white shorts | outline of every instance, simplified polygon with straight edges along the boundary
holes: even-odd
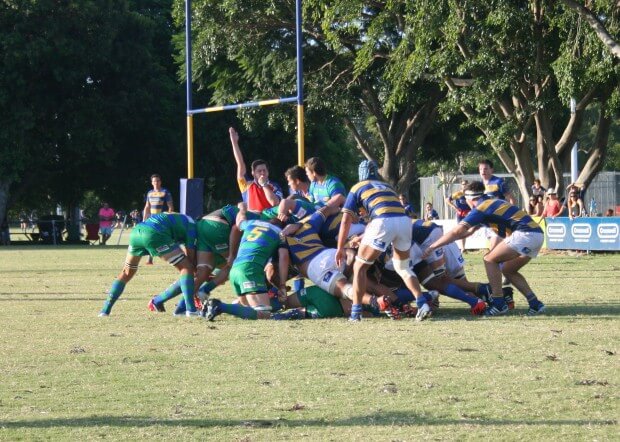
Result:
[[[498,237],[498,234],[492,228],[488,227],[483,227],[482,230],[483,228],[484,235],[487,240],[491,240],[493,238]]]
[[[456,244],[457,243],[452,242],[445,246],[444,247],[444,253],[446,269],[449,276],[455,279],[462,278],[465,274],[464,265],[465,261],[460,250]]]
[[[504,243],[521,255],[533,258],[537,256],[542,246],[544,239],[544,235],[539,232],[532,232],[514,231],[510,236],[504,239]]]
[[[335,260],[336,249],[326,249],[310,261],[307,269],[308,277],[313,283],[333,295],[337,281],[343,278],[347,278],[343,275],[344,263],[342,264],[342,268],[337,268]]]
[[[413,267],[417,264],[422,261],[422,257],[423,253],[419,246],[415,243],[414,242],[411,246],[410,251],[410,257],[412,265]]]
[[[396,250],[403,251],[409,250],[411,246],[411,237],[412,231],[411,218],[404,216],[397,216],[399,217],[381,218],[372,219],[366,227],[361,243],[379,251],[384,252],[391,243]]]
[[[443,228],[434,228],[430,233],[428,237],[423,242],[420,247],[424,252],[436,241],[443,236]],[[444,246],[439,248],[435,249],[433,253],[426,258],[426,261],[430,264],[440,260],[444,257]]]

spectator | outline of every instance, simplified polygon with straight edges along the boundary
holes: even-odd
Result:
[[[536,205],[535,216],[542,216],[543,210],[544,212],[544,195],[538,195],[536,198]]]
[[[255,212],[260,212],[265,209],[277,206],[283,197],[283,194],[279,186],[275,183],[270,182],[267,162],[261,159],[253,161],[251,165],[251,176],[247,174],[247,171],[242,152],[238,143],[239,139],[239,135],[235,129],[231,127],[229,131],[230,138],[237,167],[237,180],[239,188],[242,194],[243,201],[247,204],[248,210]]]
[[[130,213],[131,220],[132,222],[132,226],[134,227],[139,223],[141,222],[141,215],[139,210],[137,209],[133,209]]]
[[[609,208],[609,210],[608,208],[605,214],[606,217],[614,217],[615,215],[614,210],[613,208]]]
[[[124,227],[125,217],[125,212],[121,209],[116,212],[115,217],[115,228],[122,228]]]
[[[568,215],[571,220],[577,217],[582,217],[585,213],[585,209],[584,204],[580,196],[580,192],[578,187],[574,186],[569,192],[568,198],[566,203],[568,210]]]
[[[328,206],[333,207],[341,207],[344,203],[346,190],[344,185],[340,179],[332,175],[328,175],[324,162],[319,157],[312,157],[306,161],[305,166],[306,174],[310,181],[309,193],[311,198],[311,202],[318,207]]]
[[[29,218],[25,211],[22,210],[19,215],[20,225],[21,230],[24,234],[28,228],[29,224]]]
[[[163,213],[166,205],[169,212],[174,212],[174,207],[172,195],[167,189],[162,187],[162,181],[160,175],[154,173],[151,177],[151,184],[153,189],[147,192],[145,206],[143,210],[143,220],[145,221],[152,215]],[[153,263],[153,258],[150,254],[146,264],[151,266]]]
[[[546,190],[545,188],[541,186],[541,182],[539,179],[535,179],[532,186],[531,187],[532,195],[537,197],[545,194]]]
[[[113,230],[113,225],[115,217],[115,211],[111,208],[107,202],[103,202],[103,206],[99,211],[99,218],[101,238],[101,244],[106,245],[107,240],[110,238]]]
[[[427,202],[425,206],[425,208],[424,219],[428,221],[432,220],[436,220],[440,218],[436,210],[433,209],[433,207],[432,203],[428,202]]]
[[[412,207],[409,203],[406,196],[405,195],[401,193],[398,197],[401,204],[404,208],[406,213],[410,218],[417,219],[417,215],[414,211]]]
[[[548,199],[544,207],[543,212],[541,216],[544,218],[549,217],[553,219],[560,215],[562,213],[563,207],[557,197],[557,193],[555,189],[549,189],[547,193]]]
[[[528,215],[535,215],[537,202],[537,197],[533,195],[529,197],[529,198],[527,210]]]

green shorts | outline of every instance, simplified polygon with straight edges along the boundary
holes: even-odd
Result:
[[[344,313],[340,301],[335,297],[317,286],[308,287],[298,295],[299,302],[304,306],[312,318],[324,318],[343,317]]]
[[[138,225],[130,232],[128,254],[135,256],[144,256],[149,255],[157,257],[171,252],[177,249],[180,249],[180,245],[172,238],[168,235],[159,232],[149,227]]]
[[[257,264],[252,262],[245,262],[243,263],[237,264],[232,267],[229,274],[229,280],[237,296],[242,296],[253,293],[263,293],[267,292],[267,289],[265,277],[264,265]]]
[[[201,252],[210,252],[224,256],[227,256],[229,251],[229,240],[231,229],[229,225],[222,222],[206,219],[201,219],[197,224],[197,234],[198,238],[197,245],[197,251]]]

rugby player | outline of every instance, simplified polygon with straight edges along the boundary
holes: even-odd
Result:
[[[181,214],[160,213],[152,216],[132,229],[129,240],[129,246],[123,269],[111,286],[109,294],[99,315],[104,317],[109,315],[114,304],[122,293],[126,285],[136,273],[142,256],[150,255],[159,257],[173,266],[179,271],[180,275],[178,282],[188,308],[185,316],[200,316],[200,312],[196,310],[193,300],[194,288],[194,265],[196,242],[196,226],[194,221],[191,217]],[[180,248],[182,243],[185,248],[185,252]]]
[[[409,250],[411,246],[411,222],[399,200],[396,192],[386,183],[379,180],[377,163],[368,159],[360,163],[358,171],[359,181],[349,192],[342,210],[343,216],[339,232],[335,262],[339,266],[344,262],[345,254],[344,246],[349,235],[349,231],[360,207],[364,208],[370,219],[355,259],[354,267],[351,321],[361,321],[362,297],[366,290],[367,270],[381,253],[391,244],[393,248],[395,270],[403,280],[408,289],[415,295],[418,308],[416,319],[422,320],[430,315],[431,309],[427,299],[423,296],[415,275],[410,266]]]
[[[545,312],[546,307],[536,296],[519,270],[538,254],[544,239],[542,230],[532,218],[519,208],[503,200],[490,198],[485,193],[485,188],[483,182],[474,182],[467,185],[465,193],[466,199],[472,210],[454,229],[444,235],[428,247],[423,256],[425,258],[433,253],[437,249],[456,240],[470,235],[481,226],[491,227],[497,234],[500,239],[494,249],[484,256],[484,265],[491,288],[492,294],[492,303],[484,313],[489,316],[494,316],[506,313],[509,309],[502,291],[502,273],[526,298],[529,305],[528,315],[531,316]]]
[[[200,288],[196,295],[203,302],[213,289],[227,280],[228,274],[238,248],[241,236],[241,232],[236,225],[236,217],[239,211],[237,206],[227,205],[204,216],[196,223],[197,237],[197,257],[195,286]],[[165,311],[164,303],[181,293],[179,285],[175,283],[168,287],[165,291],[151,299],[148,305],[148,310],[161,312]],[[187,310],[183,299],[177,306],[174,315],[180,315]],[[220,270],[215,277],[210,279],[212,273],[216,268]]]
[[[282,223],[276,218],[268,222],[260,220],[249,220],[247,216],[248,212],[245,203],[240,203],[236,223],[239,229],[243,232],[238,252],[229,274],[229,280],[238,298],[239,304],[227,304],[215,298],[210,298],[203,309],[207,319],[211,321],[217,316],[223,313],[227,313],[245,319],[267,319],[271,317],[272,305],[272,300],[269,295],[265,275],[265,267],[272,256],[277,253],[280,247],[284,247],[280,238]],[[286,277],[281,277],[277,293],[277,299],[272,299],[276,305],[286,300]],[[280,259],[280,275],[288,273],[288,264],[284,264],[285,259]]]
[[[456,216],[457,224],[469,213],[470,209],[465,199],[464,192],[465,187],[469,182],[466,180],[462,180],[460,184],[461,188],[446,198],[446,203],[453,208],[456,212]],[[463,253],[465,252],[465,243],[466,239],[464,237],[461,241],[461,246],[460,248]]]
[[[318,207],[328,206],[341,207],[345,200],[346,188],[340,179],[332,175],[327,174],[326,166],[320,158],[316,157],[312,157],[305,162],[305,168],[306,174],[311,183],[309,188],[310,200]]]
[[[239,146],[239,136],[235,129],[231,127],[229,131],[230,138],[237,167],[237,179],[239,188],[242,194],[243,200],[250,211],[259,212],[267,208],[277,206],[283,197],[283,193],[278,185],[269,181],[269,171],[266,161],[258,159],[252,162],[251,167],[251,179],[246,175],[247,171],[242,152]]]

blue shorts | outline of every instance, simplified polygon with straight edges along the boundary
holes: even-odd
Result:
[[[113,230],[113,227],[100,227],[100,233],[103,235],[111,235]]]

